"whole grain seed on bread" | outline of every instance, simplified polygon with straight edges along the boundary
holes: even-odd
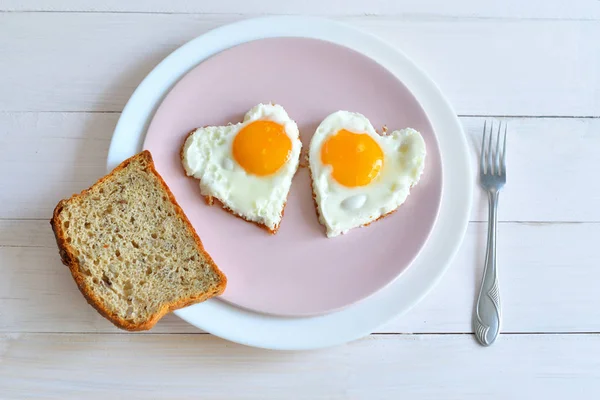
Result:
[[[198,236],[165,183],[155,169],[150,152],[145,151],[125,161],[90,188],[56,205],[51,223],[63,263],[68,266],[80,290],[90,304],[101,314],[120,328],[133,331],[150,329],[165,314],[178,308],[206,300],[223,292],[226,285],[226,278],[204,249]]]

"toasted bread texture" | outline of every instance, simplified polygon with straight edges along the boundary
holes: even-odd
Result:
[[[204,249],[198,236],[167,186],[155,169],[150,152],[145,151],[125,161],[87,190],[66,200],[60,201],[56,207],[51,222],[63,263],[68,267],[82,294],[95,309],[119,328],[133,331],[148,330],[165,314],[176,309],[206,300],[223,292],[226,285],[226,278]]]

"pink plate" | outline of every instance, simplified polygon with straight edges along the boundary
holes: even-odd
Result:
[[[394,75],[371,59],[348,48],[320,40],[301,38],[273,38],[249,42],[226,50],[204,61],[180,80],[160,105],[147,132],[144,148],[152,152],[157,168],[169,186],[215,261],[228,277],[228,287],[222,299],[253,311],[286,316],[304,316],[321,314],[345,307],[374,293],[397,278],[419,253],[434,225],[441,199],[442,185],[441,157],[435,135],[425,113],[413,95]],[[301,167],[294,179],[281,227],[275,236],[222,210],[217,206],[207,206],[201,196],[197,180],[185,176],[179,157],[180,148],[187,133],[196,127],[240,122],[246,110],[261,102],[280,103],[298,124],[304,149],[308,148],[311,136],[321,120],[334,111],[341,110],[360,112],[369,118],[376,128],[386,125],[390,130],[411,127],[422,133],[428,149],[424,175],[404,204],[393,214],[364,228],[356,229],[343,236],[327,239],[315,213],[308,170]]]

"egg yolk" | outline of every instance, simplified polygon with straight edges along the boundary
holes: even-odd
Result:
[[[272,121],[263,120],[259,120],[246,125],[235,137],[232,148],[234,157],[236,161],[246,172],[259,176],[266,176],[274,173],[282,167],[290,157],[292,142],[286,133],[284,126]]]
[[[325,141],[321,150],[321,159],[324,164],[333,166],[332,176],[335,180],[342,185],[349,187],[365,186],[378,176],[383,165],[384,155],[378,143],[369,135],[365,133],[355,133],[342,129]]]

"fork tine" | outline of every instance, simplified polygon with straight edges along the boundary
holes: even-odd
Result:
[[[501,133],[502,121],[500,121],[498,128],[496,145],[495,150],[495,156],[493,161],[496,175],[501,175],[500,160],[500,145]]]
[[[487,158],[486,162],[487,166],[487,173],[493,175],[495,172],[493,166],[493,148],[492,144],[493,144],[492,138],[493,140],[493,135],[494,121],[492,121],[489,133],[489,138],[488,151],[486,156]]]
[[[486,131],[487,121],[484,121],[483,135],[481,152],[480,157],[480,173],[483,174],[485,173],[485,151],[486,135]]]
[[[505,123],[504,135],[503,142],[502,152],[501,165],[501,172],[504,176],[506,173],[506,144],[507,128],[507,124]]]

